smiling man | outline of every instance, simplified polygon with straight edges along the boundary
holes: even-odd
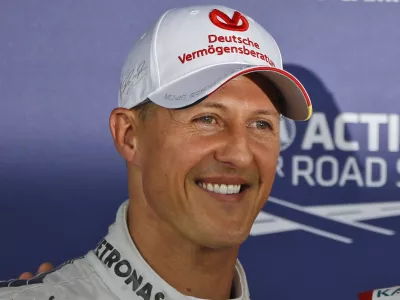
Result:
[[[170,10],[137,42],[127,59],[122,71],[118,107],[110,115],[110,127],[116,148],[127,164],[129,199],[121,205],[115,222],[104,239],[84,257],[70,261],[53,271],[41,274],[29,280],[17,280],[0,283],[0,299],[173,299],[250,299],[245,273],[237,258],[240,246],[248,236],[255,219],[267,200],[273,184],[279,153],[279,122],[281,114],[295,120],[306,120],[311,116],[312,108],[306,91],[298,80],[283,70],[279,48],[273,38],[258,24],[247,16],[228,8],[219,6],[201,6]]]

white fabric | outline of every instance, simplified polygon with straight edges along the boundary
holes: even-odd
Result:
[[[126,217],[128,202],[124,202],[118,211],[115,223],[110,226],[108,235],[99,243],[96,249],[91,251],[84,257],[69,261],[52,272],[42,274],[31,280],[15,280],[4,282],[0,282],[0,286],[7,286],[0,289],[0,300],[96,300],[175,300],[196,300],[197,298],[183,295],[172,287],[153,271],[140,254],[130,237],[127,227]],[[237,300],[250,300],[246,277],[241,264],[237,260],[234,282],[234,293]]]

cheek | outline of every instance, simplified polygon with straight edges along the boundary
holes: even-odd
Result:
[[[255,217],[259,212],[262,208],[263,208],[269,197],[273,186],[276,172],[277,162],[277,156],[276,155],[276,159],[271,157],[270,158],[270,159],[265,161],[261,167],[260,173],[261,177],[261,187],[260,185],[261,190],[259,192],[259,201],[257,201],[256,206]]]
[[[153,132],[150,134],[141,141],[139,149],[139,162],[142,180],[143,190],[148,201],[152,203],[152,199],[158,199],[163,193],[167,193],[166,188],[169,174],[171,158],[171,151],[167,151],[168,149],[165,143],[165,139],[162,134],[162,132]]]
[[[197,163],[203,151],[203,149],[197,145],[189,138],[180,135],[176,132],[169,132],[161,131],[156,134],[153,134],[151,138],[146,139],[146,142],[140,152],[141,167],[144,186],[150,186],[154,190],[152,194],[156,193],[164,195],[174,193],[179,193],[179,187],[183,185],[187,174]]]
[[[271,151],[264,151],[262,156],[261,154],[258,155],[259,159],[258,160],[260,168],[261,177],[264,184],[266,184],[271,187],[275,177],[279,154],[279,150],[278,148]]]

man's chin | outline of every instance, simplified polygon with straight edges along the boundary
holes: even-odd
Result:
[[[202,232],[201,234],[197,234],[195,238],[198,244],[204,247],[212,249],[222,249],[226,248],[239,247],[247,238],[250,232],[246,231],[230,230],[225,227],[220,230],[209,231],[207,232]]]
[[[207,243],[201,246],[203,246],[212,249],[219,250],[231,248],[238,248],[247,238],[247,236],[243,238],[226,239],[222,240],[212,240]]]

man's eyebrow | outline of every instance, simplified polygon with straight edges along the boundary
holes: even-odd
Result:
[[[201,106],[205,108],[214,108],[219,109],[223,111],[228,111],[228,107],[222,104],[218,103],[205,103],[201,105]],[[268,109],[260,109],[255,111],[254,110],[253,114],[260,115],[265,115],[280,116],[280,114],[276,111]]]
[[[202,107],[207,108],[213,108],[220,109],[224,111],[227,111],[228,109],[225,105],[218,103],[205,103],[201,105]]]

